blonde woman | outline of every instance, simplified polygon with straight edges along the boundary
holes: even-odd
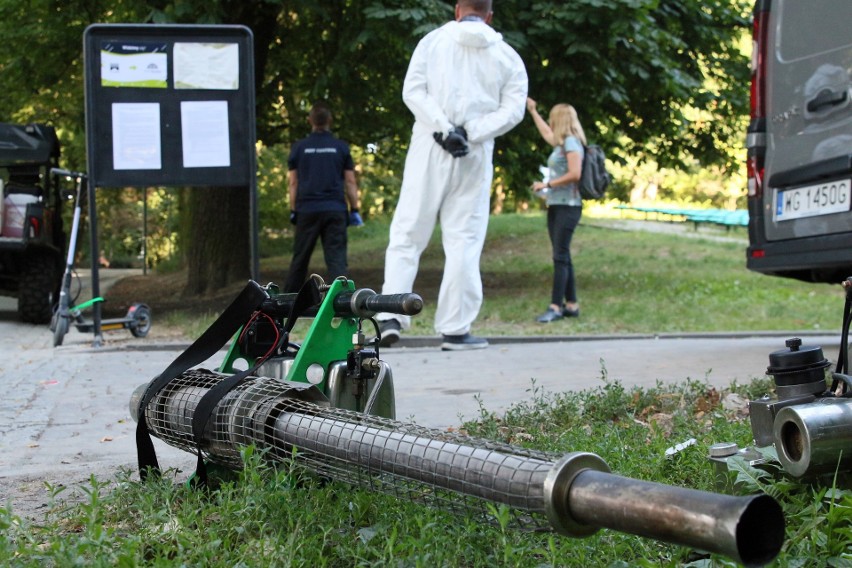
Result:
[[[541,323],[548,323],[567,317],[578,317],[580,312],[576,290],[574,270],[570,252],[570,245],[574,231],[580,220],[582,212],[582,201],[577,184],[580,178],[586,138],[574,107],[568,104],[557,104],[551,109],[547,123],[538,113],[536,101],[528,97],[527,108],[544,140],[554,148],[547,160],[549,173],[547,182],[534,182],[533,191],[546,201],[548,231],[552,246],[554,269],[551,302],[546,311],[535,319]]]

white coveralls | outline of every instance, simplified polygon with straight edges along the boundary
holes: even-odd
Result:
[[[391,225],[389,243],[386,253],[383,294],[411,292],[418,269],[420,257],[433,232],[436,220],[440,219],[445,262],[434,322],[437,334],[458,335],[468,333],[479,312],[483,297],[480,270],[480,258],[486,234],[490,207],[490,191],[493,174],[492,157],[495,138],[509,131],[523,119],[528,88],[527,74],[521,57],[502,40],[502,36],[482,21],[452,21],[423,37],[413,53],[403,86],[403,99],[416,118],[406,159],[400,197]],[[465,127],[470,145],[469,155],[455,159],[434,140],[433,133],[441,132],[445,135],[455,126]],[[410,328],[410,317],[390,314],[378,314],[378,320],[397,319],[404,330]]]

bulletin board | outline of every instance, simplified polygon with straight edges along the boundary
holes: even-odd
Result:
[[[155,187],[175,186],[182,187],[245,187],[249,208],[251,277],[256,280],[259,270],[257,229],[258,225],[256,169],[255,87],[252,32],[245,26],[156,24],[94,24],[86,28],[83,39],[85,111],[91,251],[98,251],[96,188]],[[98,254],[92,254],[92,294],[99,297]],[[93,308],[95,346],[101,345],[99,302]]]
[[[92,187],[212,186],[253,186],[255,173],[255,112],[252,32],[244,26],[206,25],[96,24],[88,27],[84,34],[86,125],[89,182]]]

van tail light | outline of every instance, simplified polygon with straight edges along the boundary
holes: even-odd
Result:
[[[747,162],[748,192],[748,197],[762,197],[764,190],[764,161],[766,138],[766,60],[768,47],[769,8],[771,3],[767,1],[758,1],[755,7],[753,19],[753,47],[751,63],[750,104],[750,115],[751,121],[747,140],[748,156]]]
[[[750,110],[750,115],[753,120],[766,117],[765,99],[766,95],[766,65],[769,12],[768,7],[761,7],[759,2],[754,14],[753,25],[753,47],[751,65]]]
[[[747,168],[748,197],[760,197],[763,193],[764,169],[763,159],[762,155],[754,155],[749,157],[746,164]]]

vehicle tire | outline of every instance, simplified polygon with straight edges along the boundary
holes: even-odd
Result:
[[[56,265],[52,257],[47,254],[36,254],[28,259],[21,273],[18,297],[18,313],[20,320],[27,323],[42,324],[50,322],[53,312],[52,306],[54,294],[56,289]]]
[[[69,328],[69,318],[57,315],[56,317],[54,333],[53,334],[53,346],[56,347],[62,345],[63,339]]]
[[[129,327],[131,332],[134,337],[141,338],[146,337],[151,327],[151,315],[150,308],[143,304],[135,304],[132,315],[133,320]]]

